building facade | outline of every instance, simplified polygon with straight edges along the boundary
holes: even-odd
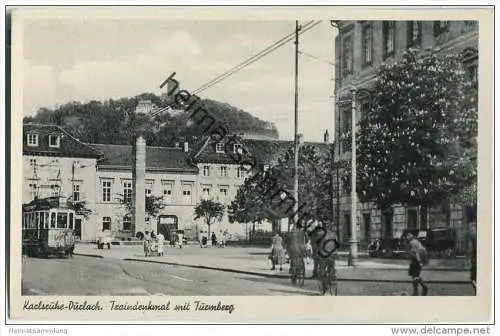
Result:
[[[462,53],[466,72],[470,79],[477,82],[478,56],[478,21],[338,21],[338,33],[335,39],[335,80],[335,118],[337,126],[336,147],[337,163],[350,162],[351,148],[350,139],[342,135],[350,132],[352,109],[351,91],[353,87],[361,92],[356,97],[356,121],[370,109],[370,98],[366,91],[361,89],[372,90],[376,80],[376,70],[381,64],[399,61],[407,48],[431,49],[437,52],[456,51]],[[443,209],[439,208],[426,210],[422,208],[394,206],[391,218],[383,218],[383,214],[373,204],[358,204],[357,236],[362,247],[374,238],[389,237],[398,237],[405,228],[445,227],[447,222],[458,230],[460,246],[465,235],[464,212],[460,206],[452,206],[449,213]],[[339,207],[341,236],[347,239],[350,235],[350,185],[339,185],[340,193]]]
[[[58,195],[85,202],[90,215],[77,217],[77,234],[82,241],[93,241],[105,230],[110,230],[117,239],[131,239],[140,231],[163,231],[165,226],[184,230],[187,237],[195,240],[208,231],[203,219],[194,220],[194,210],[200,199],[213,199],[228,206],[235,197],[238,189],[245,181],[249,165],[235,159],[236,153],[241,153],[244,146],[247,160],[256,169],[264,169],[266,165],[275,164],[279,156],[294,146],[292,141],[266,140],[253,137],[235,136],[236,141],[227,139],[217,142],[208,137],[195,144],[185,142],[174,148],[145,146],[144,195],[161,197],[164,207],[155,218],[145,214],[145,228],[134,227],[130,209],[124,205],[132,199],[134,186],[132,166],[134,162],[132,145],[88,144],[81,142],[57,125],[24,124],[23,169],[23,203],[28,203],[36,197],[40,198]],[[211,230],[219,236],[225,231],[235,238],[245,238],[247,226],[237,223],[230,223],[226,212],[221,222],[212,225]],[[262,223],[255,228],[266,231],[271,229],[271,223]],[[288,222],[283,221],[282,229],[287,230]],[[315,144],[326,149],[327,144]]]

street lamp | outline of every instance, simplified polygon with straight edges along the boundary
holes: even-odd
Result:
[[[352,103],[351,108],[351,231],[351,236],[349,242],[350,246],[348,264],[350,266],[355,266],[355,261],[358,256],[357,225],[357,203],[356,183],[357,179],[356,172],[357,174],[356,165],[356,91],[357,91],[354,80],[353,85],[351,89],[351,99]]]

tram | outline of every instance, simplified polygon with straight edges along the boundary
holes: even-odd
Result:
[[[46,257],[50,255],[72,256],[75,245],[75,235],[74,231],[75,211],[66,207],[59,197],[48,197],[50,198],[38,199],[23,205],[22,224],[22,244],[23,254],[30,256],[39,256]]]

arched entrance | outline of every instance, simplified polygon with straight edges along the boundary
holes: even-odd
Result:
[[[176,233],[178,229],[178,217],[175,215],[160,215],[158,219],[157,230],[158,233],[162,233],[166,240],[166,241],[170,241]]]

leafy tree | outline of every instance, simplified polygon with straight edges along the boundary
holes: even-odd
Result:
[[[163,197],[158,196],[149,195],[145,197],[145,211],[149,216],[154,218],[158,216],[161,211],[165,208],[165,204],[163,201]],[[123,195],[119,195],[120,203],[124,205],[126,209],[129,214],[133,212],[133,206],[131,198],[126,198],[125,199]]]
[[[258,171],[239,188],[235,199],[229,207],[230,221],[243,223],[260,222],[265,219],[273,222],[273,230],[276,230],[277,221],[282,218],[288,218],[293,220],[294,215],[293,210],[294,201],[299,203],[299,218],[305,218],[327,222],[332,220],[331,206],[332,202],[330,166],[331,162],[328,151],[323,152],[313,145],[302,145],[299,151],[299,200],[293,200],[294,166],[294,159],[293,148],[288,149],[278,160],[276,164],[265,171]]]
[[[67,205],[70,209],[74,210],[77,215],[81,215],[85,217],[87,220],[92,212],[92,210],[88,208],[88,202],[83,200],[79,201],[75,201],[73,202],[70,197],[67,201]]]
[[[135,110],[140,100],[144,99],[149,100],[158,107],[177,107],[171,102],[152,93],[144,93],[137,96],[103,101],[93,100],[85,103],[79,102],[69,102],[52,109],[43,107],[38,110],[36,116],[24,118],[25,122],[31,122],[60,125],[82,141],[90,143],[123,144],[129,144],[134,135],[139,131],[144,136],[148,144],[154,146],[172,146],[181,139],[189,140],[200,135],[206,125],[200,125],[190,120],[190,111],[174,115],[167,113],[153,117],[142,114],[135,114]],[[237,132],[257,132],[274,136],[278,135],[275,125],[261,120],[248,113],[228,104],[206,99],[200,102],[207,111],[216,121],[225,124],[228,131]]]
[[[409,50],[398,63],[382,65],[379,69],[370,111],[361,116],[357,138],[358,145],[357,186],[358,196],[362,202],[372,201],[381,209],[386,210],[393,204],[430,206],[444,204],[452,200],[454,195],[459,195],[469,190],[470,201],[475,204],[475,190],[477,166],[477,91],[472,82],[466,78],[460,54],[427,52],[421,53],[417,50]],[[345,174],[345,179],[350,179],[350,174]]]
[[[219,222],[221,221],[224,214],[225,206],[218,202],[211,200],[201,200],[197,205],[194,210],[195,220],[203,218],[208,227],[208,236],[209,238],[211,233],[210,231],[211,225],[215,223],[216,221]]]

